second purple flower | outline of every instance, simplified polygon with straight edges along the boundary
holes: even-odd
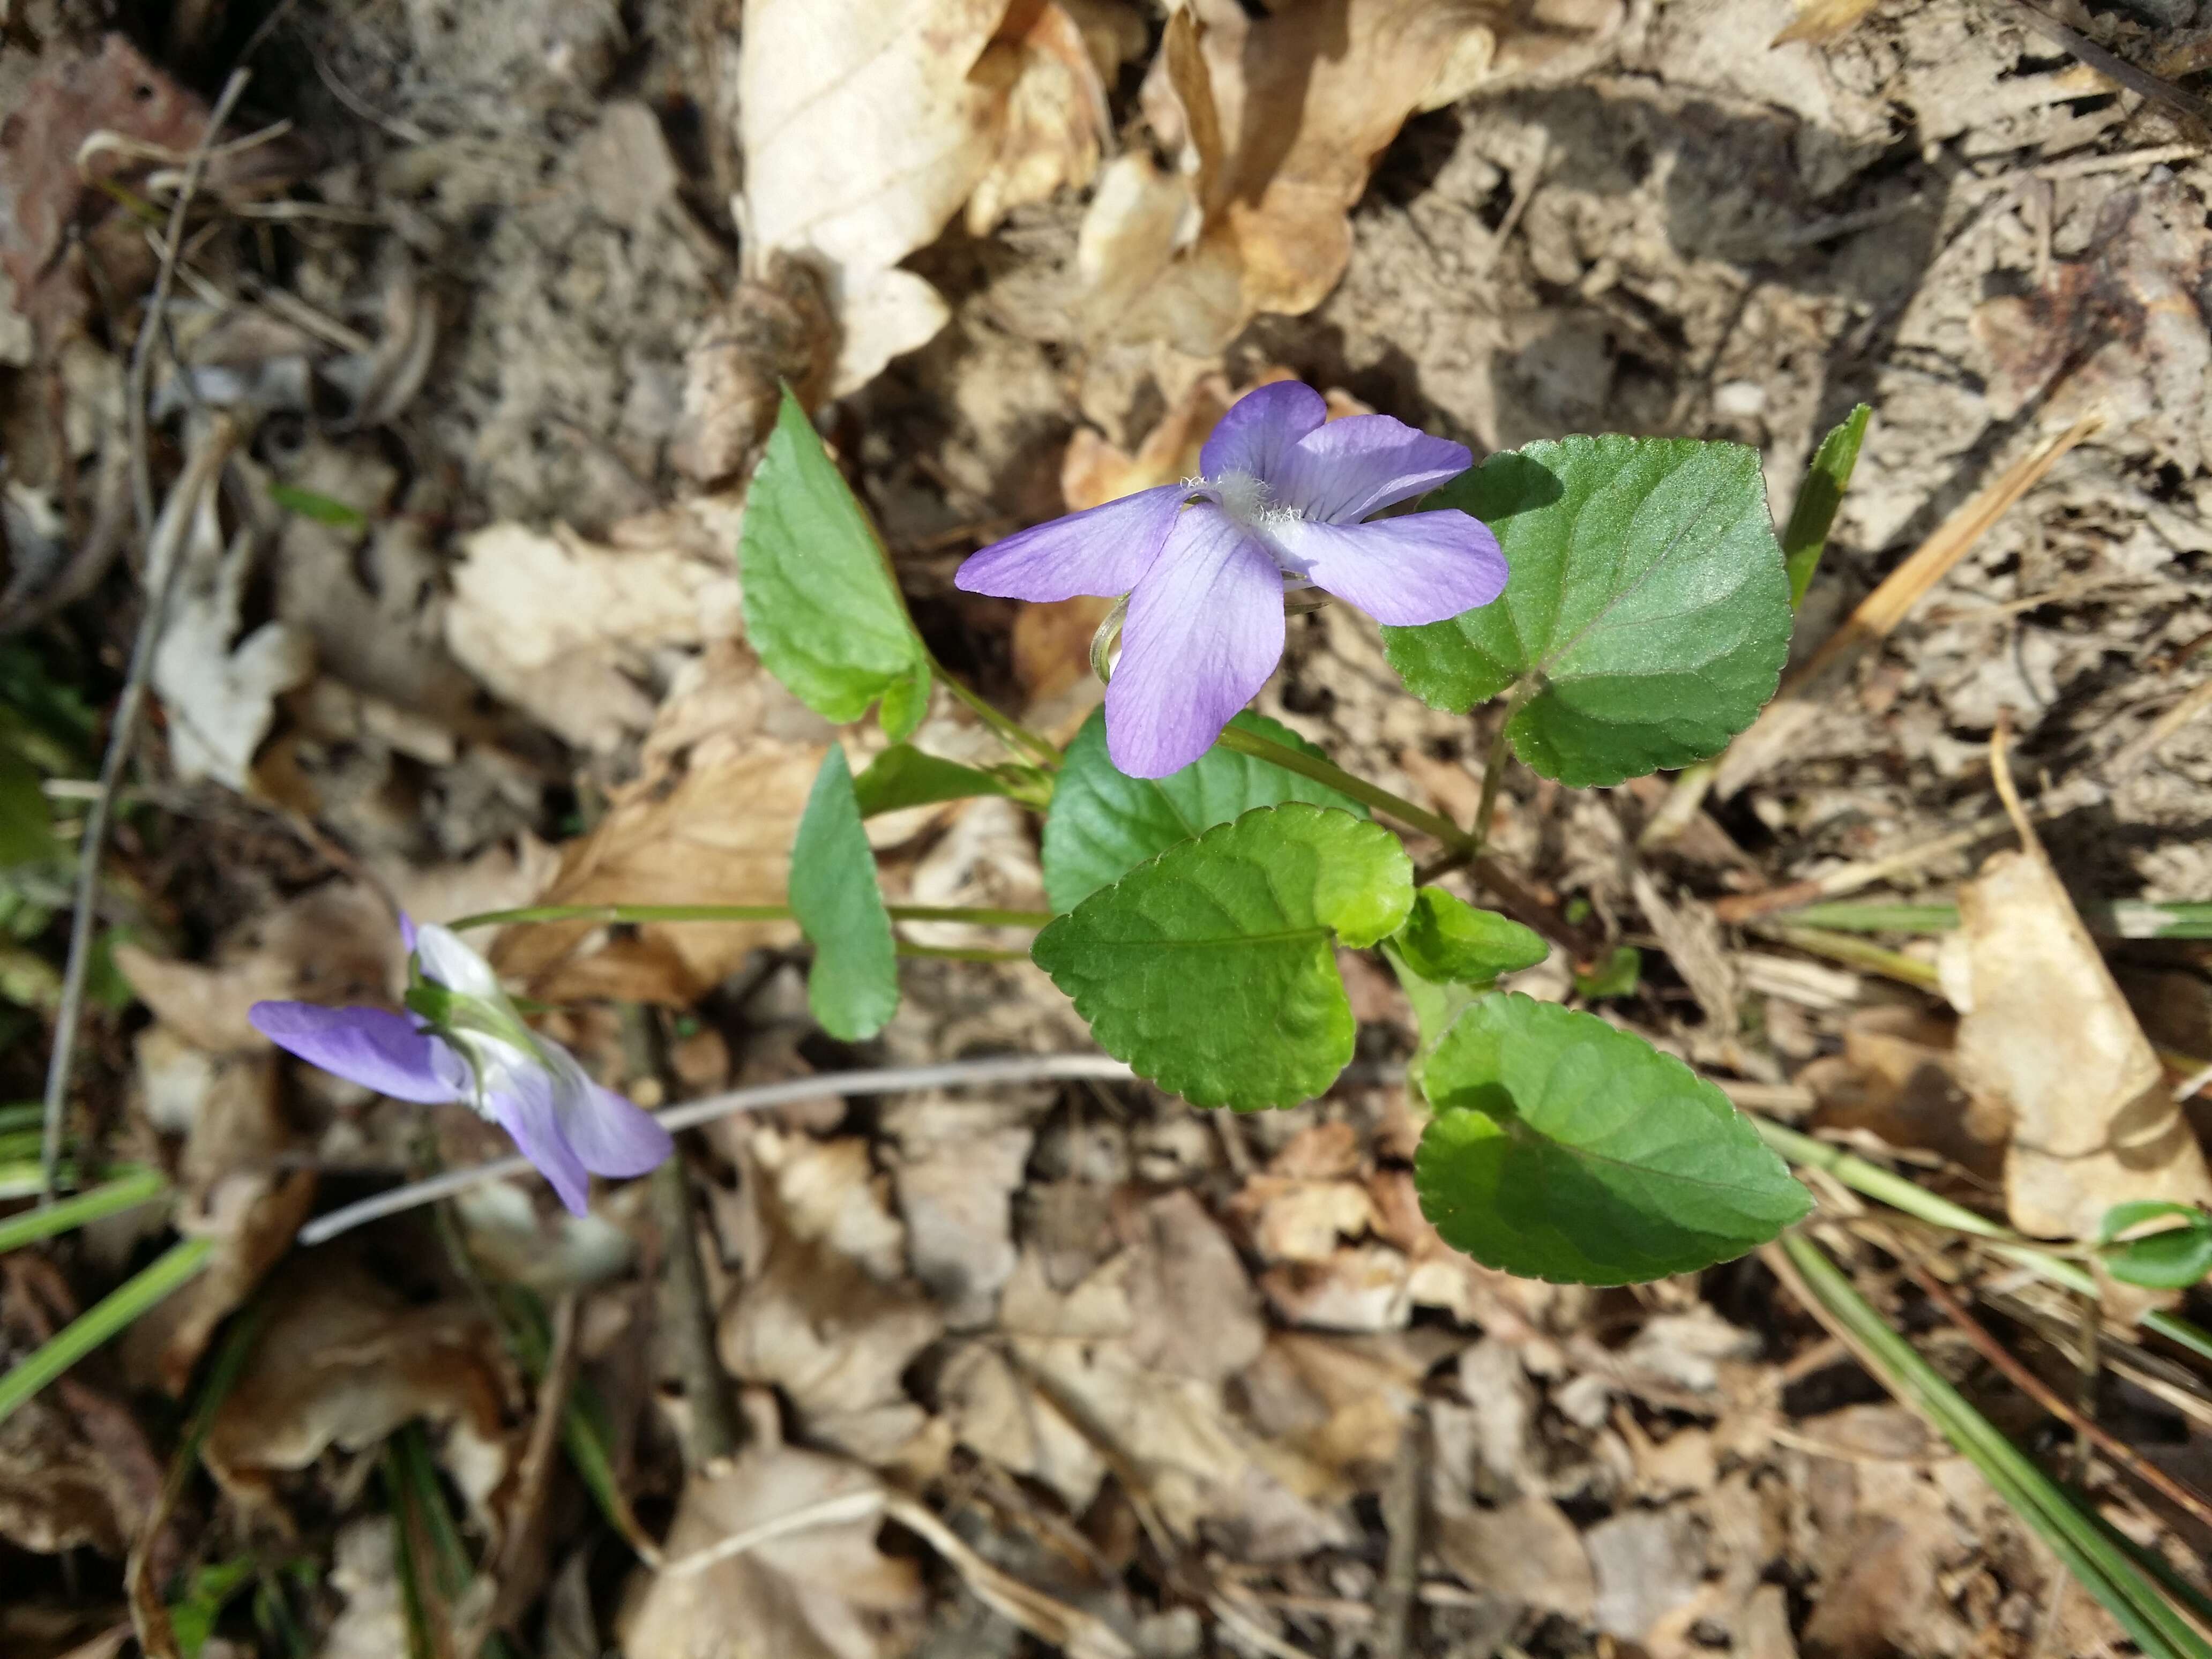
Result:
[[[1285,591],[1312,586],[1346,600],[1387,625],[1413,626],[1441,621],[1493,601],[1504,589],[1508,568],[1492,531],[1462,510],[1441,508],[1367,523],[1370,515],[1436,488],[1468,469],[1470,451],[1378,414],[1328,422],[1322,396],[1300,382],[1260,386],[1229,409],[1201,450],[1201,477],[1146,490],[1024,531],[981,550],[963,563],[955,581],[964,591],[1039,602],[1128,594],[1121,657],[1105,697],[1108,750],[1116,768],[1133,777],[1161,777],[1197,760],[1275,669],[1285,645]]]

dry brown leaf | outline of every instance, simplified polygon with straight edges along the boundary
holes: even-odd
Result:
[[[1419,1350],[1403,1336],[1347,1339],[1279,1331],[1270,1336],[1266,1352],[1239,1378],[1245,1414],[1269,1440],[1293,1449],[1334,1480],[1334,1496],[1347,1498],[1379,1485],[1394,1462],[1431,1355]]]
[[[490,526],[467,538],[444,616],[447,642],[456,659],[497,696],[522,709],[576,747],[607,753],[653,724],[655,698],[647,688],[652,653],[671,647],[696,647],[739,632],[739,591],[730,558],[672,515],[656,514],[649,520],[617,528],[611,544],[592,543],[562,525],[544,534],[511,522]]]
[[[739,216],[751,248],[806,259],[822,269],[841,335],[830,396],[857,390],[894,356],[923,344],[950,317],[945,301],[925,279],[898,268],[902,258],[933,240],[980,186],[975,217],[985,228],[1008,208],[1087,179],[1104,137],[1103,88],[1081,27],[1060,4],[1024,0],[755,0],[746,9],[738,76],[737,132],[747,166]]]
[[[788,1399],[810,1437],[880,1465],[927,1456],[927,1448],[915,1445],[928,1419],[906,1392],[902,1375],[918,1355],[945,1333],[944,1314],[904,1273],[903,1231],[885,1204],[864,1140],[854,1137],[823,1144],[763,1127],[751,1139],[744,1193],[751,1212],[741,1230],[746,1273],[723,1308],[718,1344],[725,1365],[739,1379],[778,1386]]]
[[[206,965],[172,961],[127,943],[115,950],[117,966],[158,1018],[198,1047],[215,1054],[269,1050],[269,1042],[247,1023],[246,1012],[257,1000],[298,1000],[330,1004],[391,1001],[404,985],[404,954],[396,921],[382,899],[364,884],[341,879],[312,890],[264,916],[248,920],[226,935]]]
[[[1079,188],[1091,183],[1112,131],[1105,86],[1082,27],[1057,0],[1022,0],[1008,8],[1000,38],[1019,53],[1019,66],[1004,107],[995,155],[975,186],[967,205],[966,225],[970,235],[985,236],[1013,209],[1047,199],[1064,185]]]
[[[1472,0],[1322,0],[1255,16],[1233,0],[1194,0],[1175,14],[1146,92],[1146,113],[1166,141],[1186,150],[1185,171],[1167,175],[1141,153],[1122,157],[1106,171],[1085,220],[1079,256],[1086,331],[1121,339],[1161,339],[1193,356],[1213,356],[1258,312],[1302,314],[1321,302],[1342,274],[1352,248],[1348,213],[1364,191],[1370,168],[1410,113],[1453,101],[1490,71],[1501,31],[1513,32],[1528,6]]]
[[[87,267],[92,264],[118,301],[152,280],[154,264],[134,216],[113,210],[127,234],[99,235],[74,245],[71,229],[107,204],[100,185],[142,173],[155,163],[108,148],[78,165],[80,146],[94,132],[104,129],[176,152],[188,151],[201,140],[210,112],[206,105],[150,63],[121,33],[110,33],[95,56],[58,52],[0,123],[0,265],[12,282],[16,304],[49,348],[90,314]]]
[[[1226,1412],[1218,1358],[1206,1352],[1204,1321],[1221,1303],[1181,1310],[1188,1330],[1170,1342],[1158,1326],[1178,1315],[1177,1304],[1142,1315],[1139,1283],[1154,1297],[1182,1273],[1206,1273],[1212,1247],[1194,1244],[1196,1226],[1177,1206],[1140,1231],[1140,1242],[1120,1252],[1064,1294],[1052,1288],[1038,1256],[1026,1252],[1002,1297],[1000,1328],[1008,1337],[1012,1379],[978,1364],[946,1405],[959,1437],[1016,1471],[1051,1483],[1073,1510],[1087,1507],[1109,1463],[1141,1487],[1137,1496],[1186,1538],[1204,1523],[1243,1559],[1284,1559],[1348,1537],[1343,1521],[1312,1502],[1334,1479],[1295,1452],[1252,1435]],[[1138,1358],[1139,1340],[1164,1359],[1200,1369],[1200,1376],[1164,1370]],[[1182,1269],[1149,1260],[1160,1243],[1184,1257]],[[1072,1428],[1089,1449],[1082,1455],[1062,1429]],[[1245,1346],[1232,1332],[1224,1346]]]
[[[1686,1613],[1702,1606],[1706,1559],[1704,1539],[1692,1506],[1684,1504],[1661,1510],[1631,1510],[1601,1522],[1581,1538],[1594,1577],[1592,1621],[1599,1631],[1616,1638],[1652,1646],[1658,1633],[1676,1626]]]
[[[1012,1273],[1018,1257],[1012,1238],[1012,1198],[1023,1186],[1036,1133],[1000,1103],[933,1098],[901,1107],[895,1127],[902,1151],[894,1174],[899,1210],[906,1224],[908,1255],[915,1275],[943,1306],[947,1326],[956,1330],[988,1326],[996,1313],[998,1292]]]
[[[1798,16],[1776,36],[1771,44],[1776,47],[1800,40],[1824,46],[1837,41],[1874,10],[1880,0],[1798,0]]]
[[[281,1109],[277,1058],[272,1052],[210,1054],[191,1045],[172,1029],[157,1024],[138,1035],[135,1053],[146,1115],[158,1131],[183,1131],[186,1138],[177,1170],[181,1192],[174,1218],[180,1232],[216,1241],[204,1269],[184,1287],[135,1322],[125,1338],[125,1364],[173,1395],[182,1394],[210,1336],[287,1252],[312,1206],[317,1183],[313,1170],[280,1164],[280,1155],[299,1149],[300,1139]]]
[[[18,1548],[51,1556],[86,1546],[118,1559],[125,1554],[150,1497],[97,1443],[87,1437],[58,1391],[50,1391],[22,1403],[0,1427],[0,1536]]]
[[[1868,1131],[1899,1148],[1919,1148],[1932,1152],[1991,1182],[2000,1177],[2008,1113],[1989,1102],[1977,1106],[1961,1087],[1956,1073],[1956,1025],[1948,1018],[1932,1018],[1910,1007],[1882,1006],[1857,1011],[1844,1024],[1842,1052],[1817,1057],[1797,1073],[1796,1081],[1813,1092],[1818,1103],[1814,1123],[1821,1128]]]
[[[2013,1226],[2033,1237],[2093,1238],[2106,1210],[2122,1201],[2154,1199],[2212,1206],[2212,1176],[2152,1048],[2062,884],[2030,832],[2021,851],[1996,854],[1960,893],[1960,928],[1942,957],[1944,989],[1961,1012],[1958,1054],[1961,1081],[1976,1097],[2010,1108],[2012,1128],[2004,1165],[2008,1212]]]
[[[1434,1548],[1444,1565],[1468,1585],[1587,1626],[1593,1620],[1596,1589],[1591,1562],[1579,1534],[1553,1499],[1531,1493],[1495,1510],[1462,1504],[1434,1517]]]
[[[717,640],[672,690],[645,742],[642,776],[617,790],[595,830],[563,848],[560,872],[541,897],[547,903],[781,903],[786,897],[791,843],[831,730],[768,676],[748,647]],[[586,923],[560,923],[512,931],[501,939],[493,957],[503,972],[522,979],[533,997],[556,1001],[611,997],[689,1006],[738,967],[752,949],[796,937],[789,923],[650,926],[614,942]]]
[[[267,1291],[265,1322],[235,1386],[215,1414],[203,1451],[210,1472],[232,1498],[256,1510],[274,1505],[277,1474],[307,1468],[332,1445],[355,1451],[374,1445],[403,1424],[417,1418],[446,1430],[441,1460],[474,1511],[488,1517],[490,1500],[507,1475],[514,1449],[505,1435],[501,1339],[475,1308],[457,1301],[410,1304],[338,1247],[327,1247],[280,1270]]]
[[[884,1554],[876,1541],[883,1523],[875,1477],[855,1462],[783,1444],[773,1401],[756,1394],[745,1401],[751,1433],[738,1458],[690,1475],[663,1547],[673,1568],[641,1579],[618,1622],[625,1659],[896,1659],[915,1645],[928,1601],[913,1561]],[[843,1501],[867,1511],[857,1516],[776,1532],[777,1522]],[[750,1537],[758,1540],[714,1560],[704,1553]],[[700,1558],[696,1570],[684,1570],[685,1558]]]

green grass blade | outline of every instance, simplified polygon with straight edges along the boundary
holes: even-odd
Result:
[[[1812,459],[1782,538],[1782,546],[1790,584],[1790,600],[1793,609],[1801,604],[1815,571],[1856,461],[1871,410],[1863,403],[1826,435]]]
[[[1783,1247],[1810,1291],[1861,1346],[1862,1354],[1897,1397],[1920,1410],[1979,1471],[2013,1510],[2050,1546],[2062,1562],[2153,1659],[2212,1659],[2212,1646],[2164,1593],[2045,1472],[1992,1425],[1858,1293],[1846,1275],[1810,1240],[1796,1232],[1784,1238]]]
[[[179,1241],[157,1260],[84,1313],[0,1377],[0,1422],[15,1411],[81,1358],[106,1342],[198,1274],[213,1249],[215,1240],[204,1237]]]
[[[1989,1249],[2051,1282],[2081,1295],[2094,1297],[2100,1294],[2094,1277],[2080,1264],[2043,1250],[1996,1222],[1924,1189],[1890,1170],[1765,1118],[1754,1116],[1753,1121],[1767,1144],[1791,1163],[1824,1170],[1850,1188],[1933,1224],[1987,1239]],[[2154,1310],[2143,1313],[2136,1322],[2206,1359],[2212,1359],[2212,1334],[2178,1315]]]
[[[2124,939],[2212,939],[2212,904],[2131,901],[2092,901],[2081,906],[2081,919],[2092,933],[2104,938]],[[1782,913],[1790,923],[1849,933],[1891,932],[1919,934],[1954,932],[1960,925],[1956,904],[1837,902],[1814,904]]]
[[[70,1230],[101,1218],[153,1200],[167,1192],[168,1182],[158,1171],[145,1169],[41,1210],[33,1210],[0,1220],[0,1254]]]

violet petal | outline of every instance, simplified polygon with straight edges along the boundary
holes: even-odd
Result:
[[[592,1083],[586,1104],[580,1107],[563,1098],[562,1117],[566,1137],[586,1170],[602,1176],[618,1177],[641,1176],[665,1161],[673,1152],[672,1137],[654,1118],[619,1093]]]
[[[398,1012],[368,1006],[331,1007],[305,1002],[266,1000],[252,1004],[247,1017],[255,1029],[280,1048],[330,1073],[393,1098],[424,1104],[449,1103],[466,1097],[465,1071],[440,1040]]]
[[[1226,473],[1242,472],[1272,483],[1288,449],[1323,425],[1327,404],[1320,393],[1299,381],[1279,381],[1263,386],[1244,395],[1223,415],[1201,448],[1200,470],[1208,479],[1218,480]]]
[[[1133,592],[1123,631],[1123,653],[1105,695],[1109,755],[1120,771],[1134,777],[1164,777],[1205,754],[1232,715],[1255,695],[1279,660],[1285,643],[1282,573],[1267,548],[1220,508],[1201,502],[1185,510],[1154,568]]]
[[[1302,520],[1269,527],[1269,534],[1312,583],[1357,606],[1386,625],[1411,626],[1438,622],[1492,602],[1504,591],[1510,571],[1494,535],[1486,526],[1459,509],[1442,509],[1360,524],[1327,524]]]
[[[574,1147],[569,1143],[556,1105],[552,1079],[543,1069],[517,1067],[487,1089],[487,1104],[494,1117],[507,1129],[525,1157],[544,1176],[564,1206],[574,1214],[583,1215],[588,1208],[589,1176]]]
[[[1307,434],[1288,450],[1267,479],[1283,504],[1299,510],[1306,519],[1336,524],[1354,523],[1385,507],[1425,493],[1467,471],[1473,459],[1465,446],[1430,435],[1385,415],[1368,415],[1332,422]]]
[[[1190,492],[1178,484],[1149,489],[1016,533],[977,551],[960,566],[954,581],[962,591],[1049,603],[1080,596],[1117,597],[1132,590],[1156,559]]]

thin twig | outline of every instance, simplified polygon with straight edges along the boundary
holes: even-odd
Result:
[[[160,265],[129,364],[125,412],[132,469],[133,498],[147,545],[147,606],[138,629],[101,769],[99,794],[91,806],[82,838],[68,954],[45,1091],[41,1154],[41,1207],[52,1202],[66,1101],[87,972],[102,849],[117,788],[132,745],[154,653],[184,560],[183,547],[199,498],[227,458],[236,434],[228,420],[217,419],[173,492],[163,521],[157,526],[153,505],[148,422],[148,392],[154,343],[160,337],[183,243],[184,227],[211,149],[251,76],[242,68],[232,74],[186,166],[172,210]]]
[[[216,416],[195,444],[149,541],[146,609],[140,623],[102,763],[97,793],[89,805],[81,842],[69,946],[45,1089],[41,1152],[41,1208],[52,1202],[77,1029],[89,964],[101,858],[107,826],[135,739],[158,639],[185,559],[185,545],[202,498],[218,477],[237,439],[237,429],[227,416]]]
[[[1134,1075],[1127,1066],[1103,1054],[1060,1054],[1009,1057],[815,1075],[733,1091],[664,1109],[654,1115],[672,1133],[732,1115],[831,1095],[843,1097],[895,1093],[929,1089],[1083,1079],[1127,1081]],[[372,1220],[411,1209],[508,1176],[531,1173],[534,1167],[524,1157],[514,1156],[456,1169],[338,1209],[308,1224],[298,1235],[302,1245],[317,1245]]]
[[[1419,1565],[1423,1548],[1424,1490],[1428,1464],[1426,1412],[1418,1402],[1406,1421],[1389,1481],[1380,1498],[1387,1538],[1385,1564],[1375,1610],[1375,1630],[1368,1647],[1371,1659],[1406,1659],[1412,1628],[1412,1613],[1418,1599]]]
[[[2202,1522],[2212,1525],[2212,1502],[2144,1460],[2141,1455],[2063,1399],[1982,1326],[1940,1279],[1918,1261],[1900,1252],[1899,1258],[1920,1287],[1988,1361],[2046,1412],[2064,1422],[2149,1486]]]

